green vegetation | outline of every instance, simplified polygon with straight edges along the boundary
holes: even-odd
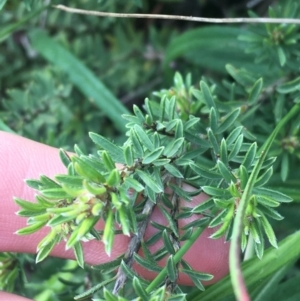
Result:
[[[100,18],[63,12],[49,6],[49,1],[25,1],[0,1],[0,43],[1,80],[0,129],[60,148],[58,154],[66,167],[66,175],[58,175],[53,179],[43,176],[38,179],[27,179],[27,185],[39,192],[35,203],[15,197],[20,218],[26,218],[28,226],[17,231],[21,235],[31,234],[45,226],[51,229],[37,247],[37,255],[0,253],[0,288],[42,301],[71,300],[161,300],[243,300],[237,266],[242,257],[242,273],[252,300],[298,300],[300,295],[299,280],[300,234],[299,230],[300,196],[300,98],[299,51],[300,35],[299,24],[212,25],[163,20]],[[234,17],[247,16],[247,5],[253,4],[251,15],[268,16],[275,18],[300,18],[300,4],[296,1],[226,1],[226,6],[215,1],[177,0],[83,1],[69,1],[69,6],[88,10],[153,13],[218,17]],[[230,258],[230,275],[208,287],[203,285],[214,276],[194,269],[182,258],[207,227],[216,229],[210,238],[231,241]],[[126,253],[108,263],[92,267],[85,264],[82,245],[88,240],[101,240],[107,254],[111,254],[117,234],[131,236]],[[77,262],[47,257],[55,245],[65,239],[67,248],[74,251]],[[146,280],[132,269],[133,262],[158,274],[153,280]],[[188,275],[194,284],[193,289],[177,284],[179,272]],[[199,193],[207,193],[208,199],[194,208],[187,205]],[[150,220],[155,207],[165,218],[168,224],[164,225]],[[145,227],[150,223],[158,232],[153,236],[144,240]],[[161,238],[163,246],[152,254],[149,248]],[[191,217],[198,217],[181,228],[178,221]],[[94,225],[103,218],[105,225],[101,231]],[[192,193],[184,188],[185,182],[196,189]],[[66,151],[72,151],[74,146],[76,156],[70,157]],[[164,258],[165,268],[158,264]],[[117,169],[116,162],[124,165]],[[143,250],[144,258],[137,253]],[[26,280],[30,272],[30,284]]]

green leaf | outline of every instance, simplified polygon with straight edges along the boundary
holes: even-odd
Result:
[[[36,211],[41,212],[39,211],[46,209],[41,204],[37,203],[30,202],[16,197],[14,197],[15,204],[16,202],[21,208],[32,211]]]
[[[235,182],[238,180],[235,177],[226,165],[220,160],[217,161],[217,166],[221,174],[227,183]]]
[[[276,237],[272,228],[272,227],[267,219],[264,215],[261,215],[260,220],[266,234],[271,245],[275,247],[276,248],[278,248]]]
[[[166,146],[164,150],[163,154],[169,158],[174,156],[179,151],[183,144],[185,140],[183,137],[182,137],[173,141]]]
[[[155,149],[149,153],[144,156],[142,163],[145,164],[150,164],[154,161],[158,159],[162,154],[164,150],[164,146],[160,147],[156,149]]]
[[[228,148],[230,146],[234,143],[241,133],[243,129],[243,126],[241,126],[236,128],[229,134],[230,135],[226,138],[226,142]]]
[[[116,259],[97,265],[95,265],[91,266],[92,269],[97,270],[104,272],[109,270],[113,270],[119,267],[123,257],[117,257]]]
[[[83,181],[83,177],[78,176],[64,175],[56,175],[55,178],[55,180],[61,184],[64,184],[77,187],[82,187]]]
[[[243,166],[247,169],[249,169],[252,165],[254,161],[256,155],[257,149],[257,144],[255,141],[250,147],[245,155],[244,159],[242,163]]]
[[[137,277],[134,277],[133,280],[132,284],[135,291],[138,296],[144,301],[150,300],[149,299],[149,295],[146,291]]]
[[[201,166],[194,164],[196,163],[191,163],[190,166],[198,175],[200,175],[205,178],[210,179],[220,179],[223,177],[220,174],[209,170]]]
[[[36,258],[36,263],[40,262],[48,256],[56,244],[57,243],[57,239],[53,239],[53,240],[49,242],[50,243],[44,246],[39,250],[37,255]]]
[[[178,274],[178,273],[174,259],[172,255],[171,254],[167,260],[166,266],[167,270],[167,274],[170,279],[171,282],[175,282],[177,280]]]
[[[107,185],[111,187],[114,187],[120,184],[121,179],[119,170],[116,168],[112,170],[108,176],[106,180]]]
[[[215,154],[219,154],[219,144],[216,137],[215,136],[210,128],[208,128],[207,132],[209,141],[215,153]]]
[[[90,131],[89,135],[93,142],[98,145],[101,149],[103,149],[107,151],[114,161],[120,163],[125,164],[124,156],[123,151],[122,149],[111,142],[102,136],[91,132]]]
[[[255,183],[255,187],[258,187],[263,186],[268,182],[271,177],[273,173],[273,168],[272,166],[266,170],[256,181]]]
[[[124,155],[125,161],[127,166],[131,167],[134,163],[134,156],[133,149],[132,145],[127,145],[126,147],[125,145],[124,151]]]
[[[113,160],[107,151],[102,151],[101,154],[101,158],[104,165],[107,170],[108,171],[110,172],[116,168],[116,166],[114,162],[113,161]]]
[[[144,149],[142,144],[138,137],[138,136],[135,130],[133,129],[131,129],[130,132],[130,138],[132,142],[134,148],[137,155],[137,157],[142,158],[144,154]]]
[[[110,256],[112,248],[113,241],[114,235],[114,226],[113,213],[110,209],[107,215],[107,218],[105,222],[105,226],[103,234],[102,240],[105,246],[105,252]]]
[[[37,231],[42,228],[42,227],[46,225],[47,221],[40,221],[42,222],[37,222],[21,229],[16,231],[16,234],[21,235],[26,235],[31,234]]]
[[[164,168],[173,176],[177,178],[182,178],[184,177],[180,171],[175,166],[171,164],[168,164],[164,165]]]
[[[100,217],[89,217],[85,219],[78,225],[77,241],[78,241],[88,233],[91,231],[91,230],[95,225],[98,222],[99,218]]]
[[[162,268],[158,266],[154,260],[152,261],[147,260],[141,257],[137,254],[135,252],[134,257],[135,261],[141,266],[145,269],[151,271],[155,272],[159,272],[163,269]]]
[[[238,108],[232,111],[232,112],[228,114],[219,126],[216,132],[216,134],[220,134],[224,132],[232,126],[240,114],[240,108]]]
[[[6,3],[8,1],[6,0],[0,0],[0,10],[2,10],[2,9]]]
[[[134,178],[130,177],[126,177],[125,180],[126,186],[127,184],[129,188],[133,188],[136,192],[140,192],[144,190],[144,186],[136,180]]]
[[[292,198],[280,192],[265,188],[259,187],[255,187],[252,192],[260,196],[264,196],[274,200],[281,203],[287,203],[292,202]]]
[[[214,107],[211,107],[209,117],[209,125],[213,133],[216,133],[217,132],[218,124],[218,119],[216,111]]]
[[[220,151],[220,158],[222,162],[226,165],[228,165],[228,152],[227,147],[226,140],[223,138],[221,142]]]
[[[80,242],[76,243],[73,247],[73,248],[76,260],[78,264],[81,268],[84,268],[84,260],[83,249],[81,243],[82,242]]]
[[[298,77],[290,81],[285,83],[281,85],[276,89],[278,93],[286,94],[294,92],[300,90],[300,77]]]
[[[67,152],[61,148],[59,150],[59,155],[61,160],[65,167],[69,167],[68,166],[71,162],[71,160]]]
[[[234,205],[231,205],[230,207],[223,210],[214,218],[212,220],[209,225],[210,228],[216,227],[217,226],[224,222],[230,221],[234,216]]]
[[[88,192],[97,196],[102,195],[108,190],[104,186],[91,182],[85,179],[83,182],[83,186]]]
[[[164,191],[164,188],[153,180],[150,174],[149,174],[145,172],[140,170],[136,170],[137,175],[138,175],[145,184],[146,185],[152,190],[156,193],[160,193]]]
[[[163,214],[167,220],[168,222],[168,226],[173,232],[173,236],[174,234],[177,238],[179,237],[178,228],[175,221],[174,222],[174,218],[171,215],[164,207],[159,205],[159,208],[160,210]]]
[[[186,60],[194,65],[196,64],[201,68],[213,70],[219,72],[225,73],[225,69],[224,66],[229,63],[237,67],[243,67],[256,73],[267,72],[268,69],[263,66],[257,64],[253,64],[254,55],[245,52],[245,50],[248,46],[248,44],[237,39],[238,36],[247,30],[244,28],[233,26],[209,25],[194,29],[190,29],[174,37],[168,45],[165,52],[165,67],[169,66],[170,62],[175,60],[179,57]]]
[[[40,191],[45,198],[52,200],[57,200],[66,199],[70,198],[70,195],[62,188],[52,188],[48,189],[44,189]]]
[[[120,207],[117,212],[119,217],[120,222],[123,234],[127,236],[130,236],[130,226],[128,217],[127,212],[123,204],[123,206]]]
[[[192,209],[192,212],[196,214],[202,213],[203,212],[211,208],[215,205],[214,202],[213,198],[209,198],[209,199],[203,202]]]
[[[76,212],[74,215],[68,216],[57,215],[51,218],[52,219],[48,221],[47,226],[54,227],[63,223],[65,223],[69,221],[74,220],[76,216]],[[70,211],[72,210],[70,207]]]
[[[250,91],[249,97],[248,99],[248,103],[251,105],[255,104],[257,101],[262,90],[263,86],[263,79],[261,78],[257,80]]]
[[[280,173],[282,181],[285,182],[288,176],[289,172],[289,154],[287,152],[283,152],[282,156],[281,165]]]
[[[164,229],[162,233],[162,237],[164,244],[164,245],[168,252],[169,253],[174,255],[175,254],[175,250],[171,240],[170,237],[170,235],[166,229],[165,230]]]
[[[203,81],[200,81],[200,87],[203,94],[203,97],[205,102],[209,109],[211,109],[213,106],[216,110],[216,106],[212,95],[210,89],[207,84]]]
[[[94,104],[98,106],[103,112],[110,119],[117,129],[124,133],[126,129],[124,119],[119,117],[123,114],[128,114],[127,110],[123,105],[86,66],[66,49],[51,38],[44,32],[38,29],[29,32],[29,36],[33,47],[36,50],[49,61],[54,64],[66,73],[70,81],[76,85],[81,92],[85,95],[88,100],[92,100]],[[123,162],[117,161],[123,163]]]
[[[141,126],[135,124],[134,129],[140,141],[148,150],[152,151],[154,150],[154,146],[148,135]]]
[[[230,197],[230,195],[226,190],[219,188],[208,186],[203,186],[202,188],[205,193],[211,196],[224,198],[229,197]]]

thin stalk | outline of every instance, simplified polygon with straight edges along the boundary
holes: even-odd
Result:
[[[296,104],[290,111],[278,124],[270,136],[264,144],[259,150],[260,156],[250,176],[239,205],[235,219],[234,224],[231,244],[230,249],[230,259],[229,257],[230,274],[234,292],[236,297],[238,301],[249,301],[250,299],[243,277],[241,269],[240,248],[241,232],[243,228],[243,222],[248,201],[250,199],[253,187],[263,163],[273,142],[275,138],[278,133],[287,122],[295,115],[300,112],[300,105]]]
[[[188,16],[176,15],[152,14],[139,14],[119,13],[115,13],[96,11],[84,10],[80,9],[72,8],[62,5],[53,5],[53,7],[70,13],[74,13],[88,15],[98,16],[103,17],[126,18],[131,18],[154,19],[159,19],[176,20],[196,22],[209,23],[272,23],[279,24],[283,23],[288,24],[300,24],[300,19],[284,18],[208,18]]]

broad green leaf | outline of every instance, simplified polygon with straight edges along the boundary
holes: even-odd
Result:
[[[144,149],[142,144],[138,137],[138,136],[135,130],[133,129],[131,129],[130,132],[130,136],[133,146],[134,149],[136,153],[137,157],[142,158],[144,154]]]
[[[125,145],[124,152],[124,158],[127,166],[131,167],[134,163],[134,156],[133,149],[132,145],[127,145],[126,147]]]
[[[67,152],[61,148],[59,150],[59,154],[60,158],[63,163],[65,167],[68,167],[71,162],[71,160]]]
[[[55,180],[61,184],[64,184],[77,187],[82,187],[83,181],[84,178],[79,176],[61,175],[56,175],[55,178]]]
[[[285,182],[287,179],[289,172],[290,167],[288,166],[290,165],[289,162],[289,154],[287,152],[283,152],[282,157],[281,163],[281,167],[280,172],[282,181]]]
[[[154,146],[148,135],[141,126],[137,125],[135,125],[134,128],[133,128],[137,135],[140,141],[148,150],[152,151],[154,150]]]
[[[246,169],[249,169],[252,165],[254,161],[256,155],[257,149],[257,144],[255,141],[250,147],[245,155],[244,159],[242,163],[243,167],[244,165]]]
[[[219,188],[208,186],[203,186],[202,188],[205,193],[211,196],[224,198],[229,197],[230,197],[230,194],[226,190]]]
[[[213,133],[211,129],[209,128],[207,131],[209,141],[213,150],[216,153],[214,154],[219,154],[220,149],[219,148],[219,144],[216,137]]]
[[[54,227],[61,224],[65,223],[72,220],[76,217],[76,212],[74,216],[67,216],[57,215],[52,218],[51,219],[47,224],[47,226]]]
[[[267,219],[263,214],[260,218],[261,222],[261,226],[262,225],[267,236],[271,245],[276,248],[278,248],[277,241],[275,234],[272,227]]]
[[[228,163],[228,151],[226,141],[224,138],[221,140],[220,153],[220,159],[226,166]]]
[[[162,235],[162,239],[164,243],[164,246],[167,250],[169,254],[173,254],[173,255],[175,254],[175,250],[171,240],[170,237],[170,233],[165,229],[164,231],[163,229]]]
[[[238,41],[237,37],[245,31],[245,29],[233,26],[223,26],[211,25],[209,26],[202,26],[196,29],[191,29],[182,34],[175,37],[167,47],[165,54],[165,66],[169,66],[170,62],[180,57],[199,66],[220,72],[225,73],[225,65],[229,63],[235,66],[245,68],[257,73],[268,72],[262,66],[253,64],[254,55],[245,53],[245,49],[248,45],[244,42]]]
[[[36,263],[40,262],[48,256],[56,244],[57,243],[57,239],[53,239],[50,243],[46,245],[39,250],[37,255],[36,258]]]
[[[16,234],[21,235],[26,235],[31,234],[37,231],[42,228],[42,227],[46,225],[47,221],[40,221],[42,222],[37,222],[28,226],[25,227],[21,229],[16,231]]]
[[[196,214],[198,213],[198,214],[211,208],[214,206],[214,202],[213,198],[209,198],[209,199],[203,202],[192,209],[192,212]]]
[[[98,217],[89,217],[85,219],[78,225],[77,241],[78,241],[88,233],[91,231],[91,230],[95,225],[99,219]]]
[[[251,90],[249,95],[248,102],[251,106],[252,105],[256,103],[262,90],[263,86],[263,79],[261,78],[256,81]]]
[[[94,133],[89,133],[89,135],[93,142],[98,145],[101,149],[103,149],[107,151],[114,161],[120,163],[125,164],[124,156],[123,154],[123,150],[119,147],[114,144],[102,136]]]
[[[137,175],[140,177],[147,187],[148,185],[155,193],[159,193],[163,192],[164,188],[153,180],[150,174],[149,174],[145,172],[140,170],[136,170]]]
[[[227,183],[235,182],[238,180],[235,177],[226,165],[220,160],[217,161],[217,166],[220,173],[223,177]]]
[[[106,180],[107,185],[111,187],[114,187],[120,184],[121,179],[120,175],[120,171],[116,168],[112,170],[108,176]]]
[[[232,126],[240,114],[240,108],[238,108],[234,110],[226,116],[219,126],[216,132],[218,134],[220,134],[224,132]]]
[[[209,117],[209,126],[211,129],[213,133],[216,133],[217,132],[218,124],[218,119],[216,111],[214,107],[211,107]]]
[[[198,175],[200,175],[205,178],[212,179],[220,179],[223,177],[220,174],[209,170],[205,168],[195,164],[196,163],[191,163],[190,166]]]
[[[128,185],[128,187],[132,188],[137,192],[142,192],[140,191],[144,190],[144,186],[136,180],[134,178],[130,177],[126,177],[125,180],[126,185]]]
[[[165,167],[164,168],[173,176],[177,178],[182,178],[184,177],[180,171],[178,171],[180,170],[173,165],[171,164],[167,164],[163,166]]]
[[[170,279],[170,281],[174,282],[176,281],[178,276],[178,272],[172,255],[171,254],[167,260],[166,266],[167,270],[167,274]]]
[[[236,128],[229,134],[230,135],[226,138],[226,142],[228,148],[230,146],[234,143],[241,133],[243,129],[243,126],[241,126]]]
[[[264,186],[270,179],[273,173],[273,168],[272,166],[266,170],[256,181],[255,183],[255,187],[257,187]]]
[[[103,163],[107,170],[108,171],[110,172],[116,168],[116,166],[114,162],[113,161],[113,160],[110,155],[107,151],[102,151],[101,154],[101,158]]]
[[[30,202],[16,197],[14,197],[14,200],[21,208],[32,211],[39,211],[44,210],[44,206],[40,205],[42,204]]]
[[[278,191],[273,190],[261,187],[255,187],[253,190],[254,193],[258,195],[267,197],[281,203],[287,203],[292,202],[292,198]]]
[[[70,198],[70,195],[62,188],[52,188],[48,189],[45,189],[40,191],[45,198],[52,200],[57,200],[66,199]]]
[[[203,97],[205,102],[209,109],[211,109],[213,106],[216,110],[216,106],[212,95],[210,89],[207,84],[203,81],[200,81],[200,87],[203,94]]]
[[[280,93],[285,94],[294,92],[300,90],[300,77],[298,77],[290,81],[285,83],[279,86],[276,90]]]
[[[123,114],[128,114],[127,110],[123,105],[85,65],[66,49],[51,38],[43,31],[36,29],[28,33],[33,47],[43,56],[49,61],[57,66],[67,74],[71,82],[75,84],[81,92],[85,95],[88,100],[92,100],[104,113],[110,119],[117,129],[124,133],[126,129],[124,119],[119,117]],[[117,162],[124,163],[119,161]]]
[[[150,164],[154,161],[158,159],[159,159],[159,158],[162,154],[164,150],[164,146],[160,147],[156,149],[155,149],[149,153],[144,156],[142,163],[145,164]]]
[[[163,154],[168,157],[172,157],[179,151],[183,144],[185,140],[183,137],[175,140],[168,144],[165,148]]]
[[[135,252],[134,257],[135,261],[141,266],[147,270],[156,272],[160,272],[162,269],[162,268],[158,266],[156,262],[153,260],[154,261],[149,261],[141,257],[137,254]]]
[[[237,139],[233,145],[233,146],[230,153],[228,157],[228,161],[229,161],[233,160],[240,151],[241,148],[243,143],[243,136],[241,133]]]
[[[145,290],[141,283],[137,277],[134,277],[133,280],[132,284],[135,291],[139,297],[143,300],[149,300],[149,295]]]

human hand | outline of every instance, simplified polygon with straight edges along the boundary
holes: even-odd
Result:
[[[24,199],[34,201],[34,190],[30,188],[24,183],[24,179],[31,178],[38,179],[42,173],[50,177],[50,178],[59,173],[66,173],[66,169],[60,161],[57,149],[14,135],[0,131],[0,199],[1,203],[0,218],[0,252],[10,252],[35,253],[38,242],[46,235],[49,230],[45,228],[29,236],[18,236],[13,233],[26,225],[26,219],[18,217],[15,213],[19,209],[13,200],[14,196]],[[228,256],[229,244],[225,244],[223,239],[214,240],[207,238],[215,231],[211,229],[206,229],[197,241],[186,254],[184,258],[193,268],[202,272],[214,274],[214,283],[227,274],[228,270]],[[100,264],[118,256],[125,252],[128,244],[129,238],[122,235],[116,235],[111,257],[107,256],[104,250],[104,245],[98,241],[90,241],[83,244],[86,264]],[[51,255],[64,258],[74,258],[72,250],[66,251],[62,242],[51,251]],[[12,301],[24,301],[29,299],[9,294],[0,291],[0,300]],[[193,198],[190,204],[194,206],[205,200],[208,196],[201,194]],[[153,219],[158,222],[162,222],[164,218],[156,209],[153,215]],[[179,279],[179,283],[186,284],[191,284],[190,280],[182,274]],[[153,275],[143,270],[138,270],[139,273],[146,278],[153,277]],[[148,226],[146,234],[147,237],[151,236],[156,230]],[[188,219],[182,222],[183,225],[191,221],[191,219]],[[153,247],[158,248],[159,244]],[[186,189],[191,188],[186,185]]]

